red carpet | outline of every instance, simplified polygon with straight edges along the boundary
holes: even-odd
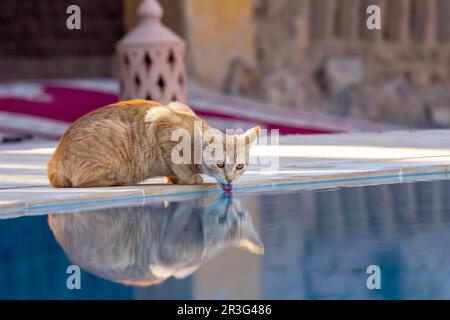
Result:
[[[16,83],[0,85],[0,131],[28,133],[33,135],[54,138],[59,137],[68,125],[83,115],[99,107],[116,102],[118,99],[116,94],[104,90],[84,89],[74,86],[64,85],[51,85],[35,83],[22,85]],[[263,121],[243,116],[221,112],[220,106],[211,111],[203,109],[197,110],[195,105],[191,105],[195,112],[220,129],[233,128],[239,125],[243,128],[258,124],[267,129],[279,129],[281,134],[293,134],[326,133],[331,132],[328,130],[315,129],[297,127],[279,122]]]

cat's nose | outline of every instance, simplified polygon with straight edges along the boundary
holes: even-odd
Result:
[[[226,181],[230,184],[233,180],[233,178],[230,174],[226,174],[225,179],[226,177]]]

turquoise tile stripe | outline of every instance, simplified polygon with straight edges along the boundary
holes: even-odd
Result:
[[[399,178],[400,177],[422,177],[442,175],[447,177],[448,173],[447,171],[436,171],[434,172],[430,172],[398,174],[381,175],[375,176],[362,177],[344,178],[328,179],[312,181],[296,182],[276,183],[254,186],[237,186],[233,189],[236,191],[249,191],[273,188],[278,188],[297,187],[309,185],[331,184],[332,183],[373,181],[375,180]],[[58,203],[52,203],[40,205],[32,205],[28,207],[27,212],[46,209],[62,209],[81,206],[85,205],[108,204],[114,205],[132,201],[141,201],[147,199],[162,198],[178,196],[184,197],[189,196],[197,196],[201,195],[222,193],[222,190],[218,189],[211,190],[186,192],[182,192],[165,194],[138,196],[133,196],[121,198],[116,198],[97,200],[87,200],[70,202],[62,204]],[[18,210],[13,211],[10,210],[2,212],[17,212]],[[0,214],[2,214],[1,209]]]

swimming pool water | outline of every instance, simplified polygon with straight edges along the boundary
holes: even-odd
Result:
[[[450,191],[450,180],[417,183],[348,188],[332,190],[254,194],[237,192],[233,195],[212,195],[181,201],[154,201],[142,206],[84,211],[8,219],[0,219],[0,299],[11,299],[246,299],[450,299]],[[368,266],[377,266],[380,288],[368,288],[367,279],[374,274],[367,273]],[[79,289],[69,289],[74,273],[71,265],[79,266]]]

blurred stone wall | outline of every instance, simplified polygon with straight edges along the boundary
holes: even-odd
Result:
[[[229,5],[226,9],[220,6],[225,0],[214,0],[206,2],[186,1],[186,36],[190,47],[191,79],[197,81],[202,85],[231,94],[250,96],[282,106],[324,112],[344,116],[359,117],[421,127],[438,126],[450,126],[450,0],[295,0],[243,0]],[[366,8],[374,3],[381,6],[382,30],[369,30],[366,26]]]
[[[443,119],[443,109],[450,107],[447,93],[450,85],[450,0],[398,0],[394,1],[378,0],[306,0],[296,1],[282,0],[274,2],[266,0],[255,0],[255,18],[258,32],[256,41],[260,71],[266,86],[267,98],[275,102],[292,107],[307,107],[315,103],[308,96],[316,97],[318,92],[330,102],[322,106],[323,111],[345,116],[350,115],[417,126],[450,126],[450,118]],[[381,6],[382,30],[369,30],[366,26],[366,9],[371,3]]]
[[[257,60],[266,99],[285,106],[318,110],[344,116],[353,116],[417,126],[450,126],[450,118],[444,110],[450,108],[448,97],[450,64],[450,0],[399,0],[393,1],[371,0],[303,0],[297,1],[281,0],[274,2],[266,0],[254,0],[255,10]],[[378,4],[382,10],[382,30],[367,30],[366,25],[367,15],[365,11],[370,4]]]

